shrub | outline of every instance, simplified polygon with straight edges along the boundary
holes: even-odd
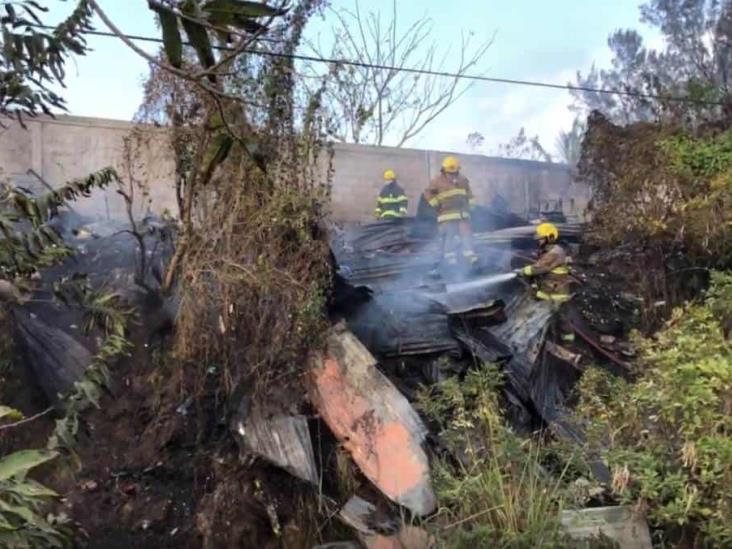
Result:
[[[732,307],[732,276],[716,272],[705,302],[677,309],[662,330],[654,338],[639,339],[640,359],[638,365],[639,378],[635,384],[610,378],[599,370],[588,370],[580,383],[578,413],[590,426],[590,444],[605,457],[614,472],[613,490],[621,500],[647,506],[650,520],[658,526],[694,532],[703,543],[716,546],[729,546],[732,542],[732,347],[725,337],[719,314],[727,315]]]
[[[84,330],[86,334],[99,330],[105,336],[94,358],[68,395],[63,398],[64,415],[59,419],[47,445],[48,450],[25,450],[7,455],[0,455],[0,547],[64,547],[70,544],[70,528],[65,518],[48,515],[45,519],[41,513],[48,504],[58,497],[51,489],[25,477],[30,470],[57,457],[60,451],[74,458],[73,448],[81,423],[80,414],[90,405],[98,406],[100,398],[108,385],[110,364],[131,348],[125,336],[126,325],[132,312],[125,309],[118,295],[90,288],[82,276],[58,283],[54,289],[55,296],[61,303],[82,308],[86,316]],[[23,189],[0,184],[0,280],[8,290],[6,298],[16,306],[21,306],[27,291],[32,287],[34,275],[42,269],[59,263],[74,253],[51,223],[59,210],[69,202],[88,195],[95,189],[103,189],[118,180],[116,172],[108,167],[83,179],[75,180],[37,197]],[[4,429],[23,428],[20,413],[0,404],[0,423]],[[11,306],[0,297],[0,323],[6,328],[12,317],[4,314]],[[3,355],[11,355],[7,329],[0,346]]]
[[[732,131],[720,132],[714,128],[694,133],[676,127],[643,123],[625,127],[615,126],[595,112],[590,118],[580,166],[581,175],[592,185],[594,209],[592,237],[601,244],[611,246],[629,242],[646,247],[655,247],[666,253],[681,251],[697,263],[712,266],[726,266],[732,257]]]
[[[626,278],[626,287],[644,297],[643,319],[645,328],[657,328],[661,321],[666,319],[674,307],[696,297],[709,282],[706,269],[732,269],[732,130],[721,131],[718,127],[703,127],[692,130],[666,124],[640,123],[625,127],[615,126],[597,112],[590,116],[579,169],[581,178],[591,185],[593,193],[592,220],[586,235],[588,241],[608,249],[622,245],[630,254],[613,260]]]

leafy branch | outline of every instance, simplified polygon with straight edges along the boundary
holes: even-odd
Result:
[[[43,515],[44,509],[49,502],[59,497],[55,491],[27,477],[30,471],[53,460],[58,456],[57,452],[46,450],[23,450],[0,458],[0,545],[4,547],[70,547],[70,522],[65,516]]]
[[[74,383],[74,389],[64,398],[65,416],[57,421],[54,432],[47,443],[50,450],[64,449],[73,456],[73,448],[77,439],[81,422],[81,413],[91,405],[99,408],[101,399],[111,380],[110,367],[114,361],[130,352],[133,344],[126,338],[126,329],[135,311],[123,305],[122,299],[118,294],[104,290],[94,291],[83,276],[70,279],[65,279],[54,285],[54,295],[61,302],[68,306],[78,306],[85,312],[84,331],[88,334],[101,329],[105,339],[80,380]]]
[[[40,14],[47,12],[47,8],[32,0],[20,0],[15,2],[3,2],[5,14],[0,17],[1,34],[0,39],[0,113],[17,119],[23,125],[23,115],[34,116],[40,111],[50,116],[52,109],[66,110],[64,99],[52,90],[55,85],[63,85],[65,77],[64,63],[70,55],[84,55],[87,51],[84,33],[92,29],[91,22],[93,13],[87,0],[79,0],[71,14],[50,33],[38,30],[42,24]]]
[[[57,215],[59,210],[66,202],[89,196],[94,189],[104,189],[119,178],[113,168],[106,168],[81,179],[74,180],[39,197],[35,197],[24,189],[17,187],[6,187],[0,197],[0,276],[9,280],[30,276],[40,268],[49,267],[70,256],[73,252],[63,241],[60,234],[48,223]]]

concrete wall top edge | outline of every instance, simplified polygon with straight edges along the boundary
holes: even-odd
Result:
[[[376,152],[422,155],[435,155],[439,158],[445,155],[454,155],[467,160],[486,161],[502,165],[509,165],[517,167],[536,168],[566,172],[573,171],[569,165],[561,163],[553,163],[530,160],[506,158],[478,154],[458,153],[447,151],[438,151],[426,149],[418,149],[405,147],[399,148],[384,146],[333,142],[333,147],[336,153],[340,150],[357,152],[367,150],[372,150]],[[167,128],[124,120],[78,116],[66,114],[58,114],[53,118],[41,115],[26,122],[41,122],[47,124],[52,124],[111,128],[116,129],[132,129],[136,127],[142,127],[147,130],[165,132]]]
[[[32,118],[28,118],[23,121],[27,124],[38,123],[54,125],[116,129],[133,129],[137,127],[141,127],[148,131],[153,131],[166,132],[168,128],[145,123],[141,123],[123,120],[102,118],[75,116],[75,115],[57,114],[53,117],[42,115]]]

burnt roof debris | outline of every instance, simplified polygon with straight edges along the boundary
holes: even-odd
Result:
[[[349,328],[374,355],[382,368],[408,397],[413,397],[421,384],[436,382],[448,375],[463,375],[467,369],[483,363],[501,364],[505,374],[504,394],[508,417],[524,432],[545,425],[557,436],[576,443],[583,442],[582,429],[571,421],[566,404],[571,389],[581,373],[576,354],[563,348],[544,345],[556,310],[551,303],[536,301],[512,273],[513,269],[530,261],[535,246],[533,225],[516,216],[484,209],[481,220],[474,224],[474,248],[479,258],[477,271],[452,273],[434,279],[434,270],[439,261],[440,249],[435,220],[429,216],[429,210],[421,204],[419,217],[382,221],[366,225],[347,227],[332,238],[332,252],[337,271],[333,300]],[[576,248],[580,241],[582,227],[576,224],[559,224],[563,242]],[[609,473],[601,463],[592,463],[595,474],[601,481],[608,481]],[[576,321],[585,334],[593,333],[588,326]]]

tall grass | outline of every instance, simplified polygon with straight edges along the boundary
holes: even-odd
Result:
[[[438,539],[447,547],[567,547],[568,541],[559,521],[559,513],[565,503],[564,490],[566,468],[556,477],[551,477],[541,465],[542,447],[539,441],[531,439],[523,440],[512,431],[501,416],[498,393],[502,377],[494,366],[488,365],[469,373],[463,381],[449,380],[423,393],[420,399],[420,408],[439,428],[439,437],[455,459],[444,458],[434,466],[434,481],[440,507],[432,526]]]

